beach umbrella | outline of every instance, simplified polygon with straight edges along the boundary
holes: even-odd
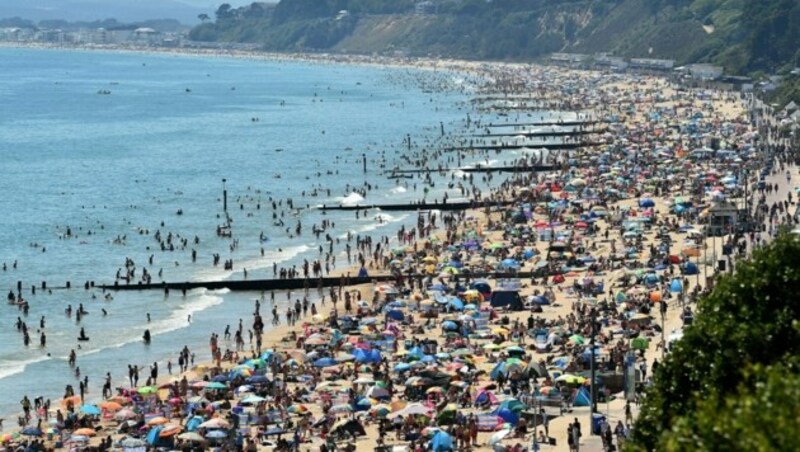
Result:
[[[42,430],[37,427],[33,426],[29,426],[20,431],[20,434],[26,436],[42,436],[43,434]]]
[[[116,411],[120,410],[123,406],[119,403],[114,401],[104,401],[99,404],[99,406],[102,410],[111,411]]]
[[[370,408],[373,404],[372,400],[366,397],[361,399],[355,405],[361,408]]]
[[[210,401],[203,396],[194,396],[187,399],[187,403],[188,402],[192,404],[196,404],[199,405],[205,403],[207,404]]]
[[[145,386],[139,389],[136,391],[140,394],[145,395],[153,394],[157,392],[158,388],[154,386]]]
[[[208,391],[209,390],[217,390],[226,389],[229,387],[228,386],[220,382],[210,382],[204,389]]]
[[[520,265],[518,261],[514,259],[508,258],[506,259],[505,259],[500,262],[500,266],[504,268],[510,268],[515,269],[520,267]]]
[[[390,394],[388,390],[384,388],[377,386],[373,386],[364,394],[368,397],[376,399],[389,398]]]
[[[198,426],[199,428],[210,429],[226,429],[230,428],[230,424],[225,419],[219,418],[213,418],[209,420],[202,423]]]
[[[298,414],[303,414],[308,412],[309,411],[308,407],[302,404],[292,404],[287,410],[288,412]]]
[[[458,325],[454,322],[449,320],[445,320],[447,321],[442,322],[442,329],[446,331],[455,331],[458,329]]]
[[[254,395],[249,395],[241,400],[242,405],[243,404],[257,404],[266,401],[266,399],[262,397]]]
[[[226,431],[222,430],[211,430],[205,434],[205,438],[208,439],[220,439],[227,438],[228,434]]]
[[[132,437],[126,437],[121,439],[117,444],[123,448],[129,448],[133,449],[138,448],[142,448],[147,446],[147,442],[141,439]]]
[[[495,433],[490,437],[489,442],[489,446],[493,447],[498,443],[500,442],[511,433],[512,429],[504,429]]]
[[[165,425],[159,433],[159,438],[167,438],[172,437],[182,432],[183,428],[179,425],[171,424],[167,424],[169,425]]]
[[[330,408],[329,412],[334,414],[341,413],[350,413],[353,411],[353,407],[349,404],[336,404],[338,405],[334,405]]]
[[[71,403],[73,406],[77,406],[82,403],[81,397],[76,395],[77,396],[72,396],[65,398],[61,401],[61,406],[66,406]]]
[[[82,405],[80,408],[80,412],[87,415],[100,415],[101,413],[101,409],[94,405]]]
[[[201,442],[205,440],[202,436],[195,432],[185,432],[178,435],[178,438],[185,441],[197,442]]]
[[[387,405],[383,404],[373,406],[370,410],[370,413],[380,418],[384,418],[391,412],[391,408]]]
[[[269,378],[264,375],[255,375],[245,379],[246,384],[264,384],[269,382]]]
[[[392,369],[396,372],[403,372],[409,370],[411,367],[411,365],[407,363],[399,363]]]
[[[96,431],[94,429],[90,428],[81,428],[74,431],[72,435],[91,437],[96,435]]]
[[[169,421],[168,419],[162,416],[156,416],[146,422],[146,424],[150,426],[161,425],[167,424]]]
[[[561,382],[569,384],[582,384],[587,380],[583,377],[578,376],[571,374],[564,374],[555,379],[556,382]]]
[[[576,345],[583,345],[585,340],[583,336],[575,334],[569,337],[569,341],[575,344]]]
[[[135,418],[136,417],[136,413],[128,407],[117,412],[114,416],[115,420],[121,421]]]
[[[319,367],[330,367],[338,365],[337,361],[332,358],[326,357],[325,358],[321,358],[315,361],[314,362],[314,366]]]

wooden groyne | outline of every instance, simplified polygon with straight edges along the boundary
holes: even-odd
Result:
[[[546,165],[502,166],[491,167],[479,165],[475,167],[459,168],[416,169],[399,169],[387,171],[388,175],[418,174],[439,173],[451,171],[476,172],[534,172],[553,171],[560,167],[553,165]]]
[[[447,147],[442,150],[448,151],[490,150],[516,150],[525,148],[536,149],[559,150],[573,150],[578,148],[599,146],[607,143],[601,142],[580,142],[578,143],[557,143],[535,144],[530,143],[520,144],[508,144],[486,145],[458,146]]]
[[[95,286],[101,289],[113,291],[140,291],[149,290],[172,291],[186,291],[199,288],[211,290],[228,289],[232,291],[245,291],[258,292],[325,288],[397,281],[399,276],[388,274],[377,274],[363,278],[353,277],[332,277],[280,279],[228,280],[206,281],[167,282],[146,284],[142,283],[134,284],[108,284]],[[522,272],[514,273],[492,272],[494,273],[466,274],[458,275],[459,280],[468,281],[474,279],[531,278],[543,276],[541,272]],[[422,274],[413,274],[411,275],[401,275],[403,280],[414,280],[420,283],[431,276]]]
[[[394,204],[369,204],[347,205],[322,205],[317,208],[321,210],[336,210],[349,211],[375,209],[379,209],[383,211],[427,211],[431,210],[450,211],[499,206],[513,205],[513,201],[472,202],[461,201],[463,202],[434,202],[416,203]]]
[[[481,126],[490,127],[526,127],[549,126],[586,126],[606,123],[602,121],[541,121],[537,122],[517,123],[491,123]]]
[[[531,137],[548,137],[571,136],[575,136],[595,134],[601,134],[607,132],[609,129],[580,129],[582,130],[558,131],[526,131],[522,130],[515,132],[494,133],[486,134],[481,134],[469,135],[472,137],[481,138],[504,137],[520,136]]]

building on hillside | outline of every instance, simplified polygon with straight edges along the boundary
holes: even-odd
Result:
[[[578,65],[582,64],[587,63],[590,59],[589,55],[584,54],[572,53],[553,53],[550,57],[550,61],[556,64],[563,65]]]
[[[723,67],[704,63],[698,63],[686,66],[685,68],[692,77],[696,79],[709,80],[714,80],[718,79],[723,75],[724,69]]]
[[[627,69],[629,65],[623,57],[613,56],[609,55],[606,53],[599,53],[594,56],[594,62],[595,66],[600,67],[609,68],[613,70],[620,71]]]
[[[632,58],[630,61],[630,67],[633,69],[651,70],[660,71],[671,71],[674,67],[675,61],[666,59],[637,58]]]

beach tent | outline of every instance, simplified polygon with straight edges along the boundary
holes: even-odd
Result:
[[[683,270],[683,274],[688,275],[695,275],[699,273],[699,270],[696,264],[692,262],[687,262],[684,267]]]
[[[524,309],[524,305],[518,291],[495,291],[492,295],[491,306],[497,308],[508,307],[512,310],[519,311]]]
[[[675,293],[679,293],[683,291],[683,287],[681,282],[679,278],[675,278],[671,281],[670,286],[670,292]]]
[[[490,378],[493,380],[497,380],[500,375],[504,375],[507,373],[506,369],[505,362],[500,362],[495,365],[495,366],[490,373]]]
[[[405,316],[403,312],[397,309],[391,309],[393,310],[389,310],[386,314],[386,317],[389,319],[401,322],[405,320]]]
[[[510,410],[515,413],[519,413],[523,411],[526,407],[524,404],[517,399],[513,398],[503,401],[495,411],[497,413],[504,409]]]
[[[475,398],[475,405],[482,405],[488,402],[493,405],[498,403],[497,397],[491,392],[486,390],[481,390]]]
[[[504,422],[509,423],[513,425],[517,425],[519,418],[519,414],[507,408],[499,408],[492,412]]]
[[[430,443],[430,447],[433,452],[443,452],[450,451],[454,450],[452,437],[447,433],[439,429],[434,435]]]
[[[589,392],[585,387],[582,387],[577,390],[573,403],[573,406],[578,407],[585,407],[591,405],[591,396]]]

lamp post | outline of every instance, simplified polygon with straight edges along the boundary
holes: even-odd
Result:
[[[593,434],[593,426],[594,414],[597,410],[596,399],[595,370],[595,346],[596,324],[596,308],[592,307],[590,315],[591,319],[590,361],[590,389],[591,387],[590,395],[591,399],[590,410],[589,428],[590,434]]]

